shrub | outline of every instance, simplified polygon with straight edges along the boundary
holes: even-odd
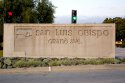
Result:
[[[120,64],[121,63],[120,59],[115,59],[115,64]]]
[[[23,67],[27,67],[27,62],[23,60],[18,60],[20,61],[15,62],[15,67],[19,67],[19,68]]]
[[[123,49],[125,46],[125,42],[124,40],[121,46]]]
[[[125,62],[125,58],[122,58],[117,60],[120,60],[120,63],[124,63]]]
[[[7,58],[8,59],[4,59],[4,64],[5,64],[9,66],[12,64],[11,61],[11,59]]]
[[[73,64],[72,63],[70,60],[66,59],[67,60],[63,60],[61,61],[62,65],[68,66]]]
[[[43,62],[47,63],[52,60],[48,58],[49,59],[46,58],[42,60],[44,61]]]
[[[90,64],[94,65],[107,64],[114,64],[115,63],[115,59],[111,58],[100,58],[96,59],[87,59],[83,61],[84,66],[85,65]]]
[[[10,66],[7,66],[7,69],[12,69],[14,67]]]
[[[55,61],[51,61],[47,64],[49,64],[49,66],[61,66],[61,64],[62,62],[58,60],[53,60]]]
[[[27,66],[30,67],[36,67],[41,66],[41,64],[42,62],[38,60],[30,60],[27,62]]]
[[[79,59],[80,60],[74,59],[70,59],[69,61],[71,65],[80,65],[81,64],[81,60]]]
[[[4,58],[2,57],[0,57],[0,62],[4,62]]]
[[[0,62],[0,68],[2,68],[2,62]]]
[[[4,64],[4,58],[2,58],[4,57],[0,58],[0,68],[2,68]]]
[[[44,58],[42,62],[41,61],[41,66],[44,67],[49,66],[49,62],[53,60],[49,58]]]
[[[2,57],[1,59],[0,57],[0,68],[10,68],[15,67],[13,68],[17,67],[21,68],[22,67],[35,67],[42,66],[40,67],[55,66],[59,66],[64,65],[64,66],[79,65],[86,65],[90,64],[92,65],[107,64],[115,64],[124,63],[125,61],[125,59],[121,59],[105,58],[92,59],[76,58],[60,58],[62,59],[53,58],[49,59],[51,58],[36,58],[38,59],[30,58],[15,58],[17,57],[13,58],[6,58]]]
[[[6,69],[7,67],[7,65],[5,64],[3,64],[2,69]]]
[[[114,64],[115,63],[115,59],[111,58],[104,58],[106,59],[101,59],[103,64]]]

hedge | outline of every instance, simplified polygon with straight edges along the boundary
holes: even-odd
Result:
[[[118,59],[110,58],[102,58],[92,59],[76,58],[15,58],[17,57],[11,58],[7,58],[1,57],[0,60],[0,68],[3,69],[17,68],[30,67],[41,67],[56,66],[64,66],[79,65],[90,65],[88,64],[94,65],[109,64],[116,64],[125,63],[125,59],[120,59],[116,58]]]

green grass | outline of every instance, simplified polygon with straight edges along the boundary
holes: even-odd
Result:
[[[3,57],[3,50],[0,50],[0,57]]]

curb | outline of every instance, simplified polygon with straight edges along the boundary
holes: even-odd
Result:
[[[25,68],[20,68],[6,69],[0,69],[0,74],[13,74],[20,73],[24,74],[29,73],[38,73],[53,72],[73,72],[84,71],[99,70],[125,70],[125,64],[111,64],[107,65],[86,65],[72,66],[64,66],[50,67],[39,67]]]

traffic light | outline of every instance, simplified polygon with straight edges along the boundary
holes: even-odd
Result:
[[[7,11],[6,14],[6,23],[12,23],[12,15],[13,15],[12,11]]]
[[[13,14],[12,11],[7,11],[6,14],[6,23],[12,23],[12,18]]]
[[[72,10],[72,18],[71,16],[72,23],[76,24],[77,22],[77,10]]]
[[[5,22],[8,23],[12,23],[13,11],[12,13],[13,9],[13,0],[7,0],[6,4],[4,4],[8,7],[5,11]]]
[[[12,12],[10,10],[8,13],[8,16],[12,17],[10,16],[12,16]]]

